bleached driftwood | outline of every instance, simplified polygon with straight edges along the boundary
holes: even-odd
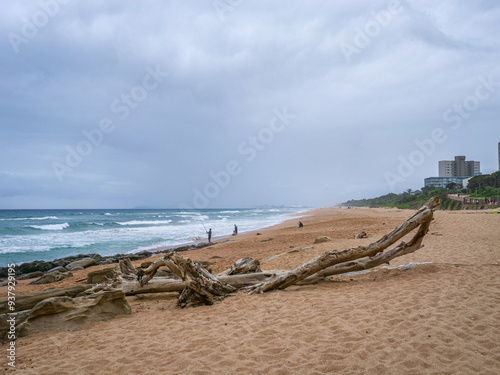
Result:
[[[118,267],[121,273],[121,277],[125,279],[133,280],[137,277],[138,271],[127,256],[124,258],[119,260]]]
[[[183,280],[185,287],[182,291],[178,299],[178,306],[185,307],[201,304],[211,305],[216,301],[224,298],[230,293],[236,291],[236,288],[222,281],[202,267],[200,264],[173,251],[168,251],[166,255],[160,258],[143,271],[142,277],[140,281],[140,285],[146,285],[154,276],[160,266],[167,266],[172,272]]]
[[[302,281],[308,283],[326,278],[326,277],[346,273],[365,270],[376,267],[383,264],[388,264],[393,259],[413,252],[423,247],[422,241],[428,231],[431,220],[430,220],[423,223],[411,241],[407,243],[402,242],[394,248],[380,252],[374,256],[341,263],[325,268]]]
[[[432,220],[433,216],[433,210],[441,203],[437,197],[433,197],[425,204],[413,215],[399,226],[379,240],[369,245],[341,250],[334,250],[326,252],[293,270],[289,271],[263,283],[250,287],[248,291],[248,294],[261,293],[276,289],[284,289],[326,268],[342,263],[355,260],[366,257],[373,257],[384,250],[421,225]]]
[[[262,272],[259,261],[255,259],[247,257],[245,257],[236,261],[233,266],[226,270],[218,274],[217,276],[225,276],[243,274],[255,273]]]
[[[122,280],[121,288],[127,295],[151,293],[182,291],[178,301],[179,305],[183,307],[199,304],[211,304],[215,301],[223,298],[238,289],[247,288],[249,293],[261,293],[276,289],[284,289],[292,284],[302,285],[317,282],[329,276],[372,268],[390,261],[395,258],[415,251],[422,247],[422,241],[428,231],[431,222],[433,218],[433,211],[440,203],[437,198],[432,198],[412,216],[391,232],[372,244],[343,250],[334,250],[326,252],[297,268],[293,270],[275,274],[268,272],[258,272],[240,275],[228,275],[233,268],[238,268],[238,262],[242,264],[253,263],[246,260],[239,260],[231,269],[221,273],[228,276],[216,276],[210,273],[199,264],[172,251],[157,260],[144,271],[140,281]],[[164,265],[183,280],[153,278],[158,269]],[[394,248],[386,249],[417,228],[419,229],[408,243],[402,242]]]

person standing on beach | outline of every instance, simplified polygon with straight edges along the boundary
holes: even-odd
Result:
[[[212,232],[212,230],[211,227],[207,233],[208,235],[208,242],[211,242]]]
[[[238,229],[235,223],[234,228],[233,235],[237,235],[238,233]]]

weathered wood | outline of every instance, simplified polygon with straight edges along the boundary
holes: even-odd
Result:
[[[293,270],[277,276],[272,279],[249,288],[248,294],[261,293],[276,289],[284,289],[326,268],[342,263],[355,260],[366,257],[372,257],[381,252],[424,223],[431,220],[433,215],[433,209],[437,207],[440,203],[438,197],[433,197],[413,215],[399,226],[379,240],[369,245],[341,250],[334,250],[326,252]]]
[[[186,285],[191,291],[183,291],[179,297],[178,301],[178,305],[182,307],[187,307],[200,304],[211,305],[216,301],[224,299],[230,293],[236,291],[236,288],[220,280],[215,276],[207,271],[199,264],[191,259],[183,257],[179,254],[172,251],[165,255],[165,259],[170,260],[174,265],[167,265],[174,273],[179,274],[184,281]]]
[[[251,273],[262,272],[259,261],[255,259],[247,257],[239,259],[228,269],[218,274],[217,276],[223,276],[243,274],[247,274]]]
[[[39,302],[45,299],[53,297],[63,296],[74,297],[85,290],[90,289],[93,285],[80,285],[71,287],[50,289],[40,292],[38,292],[21,295],[17,295],[15,301],[15,307],[14,311],[9,310],[8,298],[0,299],[0,314],[18,311],[28,310],[35,306]]]
[[[146,284],[141,286],[140,281],[123,281],[119,286],[128,296],[132,295],[158,293],[171,292],[179,292],[186,288],[186,283],[182,280],[160,277],[155,277]],[[266,281],[275,275],[275,273],[269,272],[261,272],[257,273],[245,274],[240,275],[222,276],[218,277],[219,280],[232,286],[237,289],[250,286],[260,282]]]
[[[212,304],[216,301],[224,298],[230,293],[236,291],[236,288],[222,281],[202,267],[199,263],[188,258],[186,258],[173,251],[169,251],[143,271],[142,277],[139,281],[139,285],[143,288],[151,281],[158,269],[163,266],[168,267],[172,272],[180,277],[183,281],[184,287],[178,299],[178,305],[182,307],[187,307],[200,304]],[[173,286],[164,284],[155,288],[148,289],[156,289],[160,288],[169,289]],[[137,294],[137,288],[130,289],[129,283],[129,293],[133,292]],[[122,283],[122,289],[126,286]],[[178,284],[172,284],[177,287]],[[190,289],[189,291],[184,289]]]
[[[387,264],[394,258],[408,254],[417,250],[422,247],[421,243],[430,224],[430,220],[422,225],[417,233],[411,241],[406,244],[403,242],[393,249],[386,250],[372,257],[368,257],[353,261],[344,262],[324,269],[313,275],[297,283],[297,285],[308,285],[325,279],[326,277],[350,272],[360,271],[376,267],[382,264]],[[141,285],[138,281],[124,281],[120,287],[124,291],[126,295],[131,295],[170,292],[181,292],[185,287],[185,281],[162,277],[155,277],[145,285]],[[225,276],[217,276],[220,280],[238,289],[248,287],[263,282],[283,273],[264,272]]]
[[[146,285],[154,277],[157,272],[159,268],[166,266],[176,275],[182,278],[182,273],[179,269],[167,256],[163,256],[155,261],[150,266],[143,270],[141,275],[140,282],[141,286]]]
[[[309,262],[293,270],[275,274],[268,272],[262,272],[240,275],[225,275],[230,273],[232,268],[221,273],[219,277],[213,275],[196,262],[183,257],[172,251],[149,266],[144,272],[143,278],[140,282],[122,280],[121,288],[128,295],[138,294],[182,291],[178,303],[183,307],[194,304],[210,304],[237,289],[249,287],[249,293],[263,292],[275,289],[283,289],[296,283],[300,285],[313,283],[332,275],[368,269],[386,263],[395,258],[415,251],[422,247],[422,241],[427,232],[433,216],[433,211],[440,203],[437,198],[432,198],[413,215],[399,226],[376,242],[366,246],[360,246],[339,251],[333,250],[320,255]],[[164,265],[183,280],[153,278],[158,269]],[[418,227],[418,231],[408,243],[403,242],[389,250],[385,250],[400,239]],[[185,291],[186,287],[193,291]]]
[[[393,259],[413,252],[423,247],[422,241],[428,231],[431,221],[431,219],[421,225],[419,229],[411,241],[407,243],[402,242],[396,247],[379,253],[374,256],[337,264],[333,266],[324,269],[298,283],[299,284],[309,284],[312,282],[321,280],[329,276],[337,275],[352,272],[361,271],[376,267],[382,264],[388,264]]]
[[[119,260],[118,266],[121,273],[121,277],[125,279],[133,280],[137,277],[138,271],[131,262],[129,258],[125,256],[125,258]]]

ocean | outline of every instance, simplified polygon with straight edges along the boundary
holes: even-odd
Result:
[[[11,263],[19,264],[36,260],[48,261],[73,255],[97,253],[103,256],[131,253],[160,247],[181,245],[200,238],[204,241],[208,240],[204,229],[212,228],[214,237],[231,235],[236,224],[240,233],[260,229],[277,224],[291,218],[291,215],[306,211],[296,208],[278,208],[264,209],[208,209],[200,210],[154,209],[37,210],[0,210],[0,267],[4,267]]]

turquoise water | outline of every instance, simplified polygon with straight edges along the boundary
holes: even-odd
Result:
[[[178,210],[167,209],[123,210],[0,210],[0,268],[10,263],[21,263],[36,260],[43,260],[47,261],[72,255],[96,253],[104,256],[122,253],[130,253],[165,246],[174,246],[189,242],[199,237],[206,241],[205,229],[212,228],[213,236],[231,235],[235,223],[238,227],[239,232],[255,230],[276,224],[290,218],[290,215],[302,211],[296,208],[277,208],[273,209],[242,209]]]

